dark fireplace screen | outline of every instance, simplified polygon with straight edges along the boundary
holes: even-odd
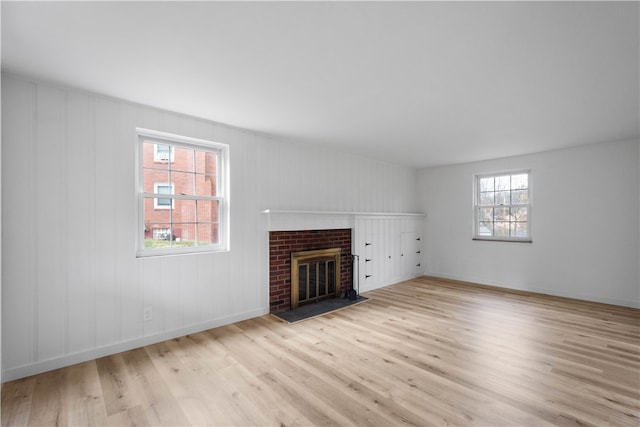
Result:
[[[332,249],[317,250],[292,253],[292,291],[291,308],[295,308],[299,305],[314,302],[322,299],[333,298],[339,296],[340,288],[340,248],[334,248]]]

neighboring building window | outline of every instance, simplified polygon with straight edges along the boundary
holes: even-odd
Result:
[[[154,193],[159,194],[174,194],[174,188],[173,184],[167,183],[154,183]],[[173,199],[169,198],[154,198],[154,209],[169,209],[173,207]]]
[[[163,144],[154,144],[154,162],[174,162],[174,150],[172,146]]]
[[[530,171],[517,171],[475,176],[474,235],[474,239],[483,240],[516,241],[531,242],[531,210]]]
[[[229,150],[227,145],[213,142],[141,129],[137,129],[138,139],[137,155],[138,223],[137,256],[147,256],[228,250],[229,234]]]
[[[170,239],[171,234],[171,230],[168,228],[154,228],[152,234],[154,240],[166,240]]]

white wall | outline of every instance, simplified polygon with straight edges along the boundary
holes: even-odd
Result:
[[[17,76],[3,75],[2,106],[2,292],[2,377],[5,381],[149,343],[268,313],[267,235],[264,209],[291,209],[373,212],[415,212],[416,170],[325,149],[280,141],[259,134],[101,96],[37,82]],[[136,126],[227,143],[231,151],[231,252],[224,253],[135,259],[135,221],[134,154]],[[141,321],[144,306],[153,306],[153,321]]]
[[[2,309],[2,245],[0,244],[0,385],[3,383],[2,366]],[[1,190],[2,186],[1,177],[2,168],[1,166],[2,162],[1,158],[2,144],[2,138],[0,137],[0,225],[2,222],[2,211]],[[2,130],[2,122],[0,119],[0,136]],[[1,13],[2,8],[0,6],[0,23],[2,18]],[[0,227],[0,241],[1,243],[1,239],[2,231]],[[2,45],[1,38],[1,30],[0,33],[0,46]],[[0,117],[2,113],[2,109],[0,104]],[[0,87],[0,99],[2,94],[1,89],[1,84]]]
[[[550,294],[634,307],[640,307],[640,278],[638,267],[640,258],[639,197],[639,141],[622,142],[601,144],[524,156],[429,169],[419,170],[418,189],[420,210],[426,214],[425,265],[426,274]],[[533,244],[472,241],[473,174],[531,168]]]

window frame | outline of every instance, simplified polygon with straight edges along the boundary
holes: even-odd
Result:
[[[475,174],[473,178],[473,233],[472,240],[481,241],[515,242],[524,243],[533,243],[532,222],[532,173],[531,169],[518,169],[516,170],[511,170],[488,173],[483,173]],[[480,218],[480,209],[490,207],[494,208],[499,207],[510,208],[527,207],[527,228],[528,234],[526,237],[506,236],[485,236],[479,234]],[[509,205],[501,204],[494,204],[489,206],[480,204],[480,181],[482,178],[493,177],[495,178],[505,176],[522,175],[527,174],[527,198],[528,202],[525,204],[514,204],[510,201]]]
[[[222,143],[152,130],[143,128],[136,128],[135,154],[136,184],[135,188],[137,201],[136,206],[136,258],[200,253],[225,252],[230,250],[230,188],[229,145]],[[187,247],[183,246],[174,247],[149,249],[145,248],[145,199],[154,198],[154,209],[169,209],[169,206],[158,207],[157,198],[171,198],[172,202],[171,207],[173,211],[175,199],[214,201],[218,201],[218,242],[212,245]],[[170,146],[171,156],[170,162],[174,161],[174,147],[214,152],[217,156],[216,175],[216,196],[205,196],[174,194],[144,193],[144,143],[154,143],[154,162],[156,162],[157,144]],[[156,185],[172,185],[172,189],[176,189],[173,182],[169,183],[154,182],[154,191],[158,191]],[[173,228],[171,223],[168,228]]]

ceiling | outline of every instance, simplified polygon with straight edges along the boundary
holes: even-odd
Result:
[[[2,2],[2,69],[135,102],[271,134],[300,143],[318,143],[333,148],[418,168],[496,158],[586,144],[639,137],[639,2],[154,2]]]

